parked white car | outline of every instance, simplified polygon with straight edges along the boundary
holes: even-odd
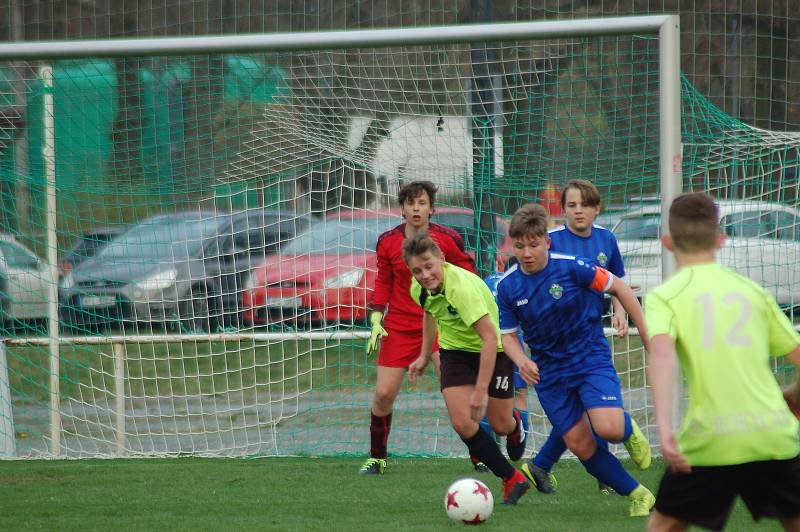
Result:
[[[50,275],[46,263],[38,258],[33,252],[9,235],[0,235],[0,295],[2,311],[2,321],[37,319],[47,317],[47,304],[49,279]]]
[[[800,210],[776,203],[737,200],[719,200],[720,224],[727,237],[718,255],[719,262],[752,279],[770,291],[781,305],[794,307],[800,305]],[[652,205],[625,214],[613,228],[625,266],[625,280],[640,297],[661,283],[661,260],[663,247],[660,242],[661,205]]]

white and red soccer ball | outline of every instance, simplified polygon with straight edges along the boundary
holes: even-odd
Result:
[[[493,496],[488,487],[481,481],[471,478],[462,478],[451,484],[446,493],[444,504],[447,515],[453,520],[467,524],[478,524],[484,522],[491,516],[493,509]]]

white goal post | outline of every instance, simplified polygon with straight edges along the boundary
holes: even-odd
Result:
[[[45,63],[63,59],[157,56],[185,54],[216,54],[387,47],[550,39],[627,35],[658,35],[659,153],[660,201],[665,207],[680,193],[682,186],[679,23],[677,14],[612,18],[392,29],[380,29],[334,32],[285,33],[222,36],[6,43],[0,44],[0,61],[41,61]],[[71,339],[60,337],[57,294],[54,283],[50,292],[48,345],[52,375],[50,381],[50,403],[51,407],[50,448],[52,455],[60,455],[61,424],[59,418],[59,347]],[[56,219],[53,160],[57,155],[51,151],[42,154],[49,167],[45,195],[47,202],[47,258],[52,276],[56,279]],[[274,341],[284,338],[307,339],[332,337],[329,333],[297,332],[285,333],[191,335],[192,340],[235,340],[239,338]],[[182,342],[187,336],[166,334],[153,337],[130,335],[93,339],[93,343]],[[11,419],[9,382],[5,371],[0,371],[0,421]],[[665,278],[675,270],[674,258],[665,254],[661,272]],[[124,420],[118,420],[117,444],[121,451],[124,447]],[[352,339],[365,336],[357,331],[336,333]],[[125,408],[119,398],[123,384],[117,381],[117,409]],[[13,432],[5,447],[13,446]],[[13,340],[14,345],[24,344],[26,340]],[[676,402],[680,402],[681,394],[676,394]],[[0,455],[4,451],[0,439]],[[666,229],[664,216],[661,228]],[[7,369],[0,363],[0,370]]]

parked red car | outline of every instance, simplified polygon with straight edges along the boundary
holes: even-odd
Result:
[[[353,211],[339,212],[315,223],[307,231],[284,246],[279,254],[268,257],[264,263],[251,271],[243,293],[244,323],[260,325],[269,323],[316,324],[356,324],[366,321],[366,306],[375,283],[377,264],[375,248],[379,235],[402,222],[399,209],[376,211]],[[476,242],[472,210],[467,209],[442,207],[437,209],[432,221],[455,229],[462,235],[468,250],[474,250]],[[496,220],[498,259],[504,261],[511,252],[511,243],[507,236],[507,222],[499,215]]]

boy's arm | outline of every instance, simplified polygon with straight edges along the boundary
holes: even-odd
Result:
[[[616,330],[619,336],[622,338],[626,337],[628,333],[628,322],[627,315],[622,304],[617,297],[611,295],[611,301],[613,310],[612,321],[612,325]]]
[[[473,421],[480,421],[485,414],[488,403],[488,388],[493,375],[496,362],[498,340],[495,327],[487,314],[473,323],[473,327],[482,340],[479,368],[474,390],[470,398],[470,411]]]
[[[519,342],[518,335],[516,331],[508,333],[501,333],[501,340],[504,352],[517,366],[521,377],[529,384],[536,384],[539,380],[539,374],[538,367],[535,362],[525,355],[524,349]]]
[[[435,317],[431,314],[425,311],[424,313],[422,328],[422,342],[420,356],[424,358],[427,362],[430,360],[437,331],[437,325]]]
[[[796,380],[794,382],[783,390],[784,398],[792,411],[800,419],[800,381]],[[800,369],[800,344],[796,348],[785,356],[785,359]]]
[[[624,263],[618,245],[617,241],[613,233],[609,232],[610,244],[610,251],[607,269],[617,277],[621,279],[625,277]],[[612,296],[612,304],[613,310],[612,321],[612,325],[616,330],[620,337],[624,338],[628,332],[628,322],[627,315],[621,303],[617,298]]]
[[[377,274],[374,287],[368,309],[373,312],[377,312],[384,313],[393,288],[393,273],[390,259],[386,250],[386,240],[380,238],[376,246],[377,268]]]
[[[624,309],[631,318],[638,329],[643,346],[646,351],[650,351],[647,329],[642,308],[632,289],[622,280],[614,276],[611,286],[608,290],[609,294],[617,298]]]
[[[657,424],[662,447],[662,454],[672,469],[678,472],[687,472],[691,470],[687,459],[681,454],[676,441],[672,427],[672,409],[674,384],[677,367],[677,355],[673,338],[665,334],[658,334],[651,339],[647,368],[647,374],[653,395],[655,420]]]
[[[437,329],[435,317],[428,312],[424,312],[422,326],[422,343],[419,357],[409,365],[408,372],[408,376],[410,384],[415,384],[417,376],[422,374],[431,359],[433,346]]]

